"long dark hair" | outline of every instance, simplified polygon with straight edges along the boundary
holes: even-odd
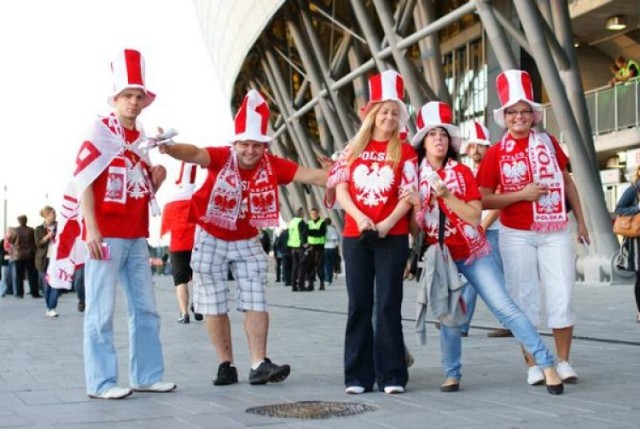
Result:
[[[457,151],[452,147],[451,140],[451,136],[445,128],[442,128],[447,135],[448,139],[448,147],[447,152],[444,159],[443,164],[444,166],[448,161],[449,159],[453,159],[459,162],[459,155]],[[418,156],[418,165],[420,165],[422,161],[426,156],[426,151],[424,143],[424,138],[426,138],[426,134],[421,143],[416,147],[416,151]],[[438,126],[433,128],[439,128]]]

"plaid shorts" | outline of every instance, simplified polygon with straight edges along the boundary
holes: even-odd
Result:
[[[220,315],[229,313],[229,292],[227,281],[228,270],[230,269],[236,282],[236,308],[240,311],[267,311],[265,289],[267,278],[268,260],[259,240],[258,236],[245,240],[227,241],[214,237],[201,228],[197,226],[194,247],[191,258],[191,265],[193,272],[193,299],[195,312],[207,315]]]

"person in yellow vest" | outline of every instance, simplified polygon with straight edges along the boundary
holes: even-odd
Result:
[[[303,218],[304,214],[304,210],[300,207],[295,211],[295,216],[290,222],[288,226],[288,237],[287,246],[291,252],[291,277],[292,291],[305,291],[305,286],[306,270],[304,270],[304,260],[305,248],[308,247],[307,242],[307,225]]]
[[[615,63],[619,68],[619,70],[615,77],[616,82],[623,83],[633,79],[640,76],[640,66],[636,62],[632,60],[628,60],[623,56],[619,56],[615,58]]]
[[[325,280],[324,275],[324,251],[325,237],[327,229],[324,219],[320,218],[316,208],[312,208],[309,213],[311,218],[307,225],[307,241],[310,246],[310,255],[307,272],[308,276],[307,279],[308,283],[307,290],[313,291],[316,274],[320,282],[319,290],[325,290],[324,284]]]

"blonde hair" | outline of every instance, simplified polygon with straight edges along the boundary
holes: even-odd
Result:
[[[355,161],[364,150],[370,141],[372,136],[375,125],[375,118],[383,103],[381,102],[375,104],[367,113],[359,129],[355,135],[350,141],[351,152],[347,162],[350,164]],[[402,154],[402,143],[399,137],[399,129],[394,130],[387,146],[386,157],[385,161],[392,162],[394,170],[399,166]]]
[[[51,206],[46,205],[48,206],[44,206],[40,211],[40,216],[43,218],[47,218],[45,217],[51,213],[51,212],[55,212],[55,208],[54,210]]]

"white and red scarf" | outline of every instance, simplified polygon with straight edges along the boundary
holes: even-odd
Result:
[[[242,181],[237,160],[237,156],[234,149],[230,147],[230,153],[223,167],[217,175],[209,200],[206,214],[199,220],[230,230],[237,230],[236,223],[242,209]],[[277,180],[269,156],[265,153],[258,165],[255,172],[247,184],[248,196],[246,211],[250,225],[256,228],[275,227],[279,226],[279,209]]]
[[[533,183],[548,187],[548,194],[542,197],[538,201],[532,202],[533,216],[532,230],[540,232],[547,232],[560,231],[567,228],[568,220],[566,209],[565,188],[563,173],[558,164],[553,144],[547,133],[530,130],[527,152]],[[519,181],[514,183],[513,172],[506,168],[500,167],[501,183],[505,192],[515,192],[524,188],[529,182]],[[501,140],[499,165],[503,166],[510,165],[508,159],[513,158],[514,143],[506,134]]]
[[[444,211],[445,217],[444,234],[445,238],[457,232],[459,237],[463,239],[469,250],[469,256],[465,261],[466,266],[481,257],[488,255],[491,251],[491,247],[480,226],[475,227],[462,219],[440,198],[433,198],[434,192],[429,183],[428,179],[434,170],[425,157],[422,161],[419,168],[419,188],[421,203],[421,209],[416,215],[416,220],[421,229],[425,231],[428,236],[438,237],[440,209]],[[455,195],[464,195],[466,191],[466,185],[462,173],[458,171],[460,163],[450,158],[444,166],[445,177],[443,181],[449,192]]]
[[[148,155],[139,149],[142,138],[131,144],[127,145],[124,136],[124,131],[115,114],[111,113],[107,118],[98,117],[89,130],[76,156],[76,168],[63,196],[63,200],[58,219],[58,233],[53,244],[53,256],[50,261],[47,272],[48,281],[51,286],[58,289],[71,289],[75,266],[83,263],[86,256],[86,246],[82,238],[82,214],[80,208],[80,196],[96,179],[107,168],[111,177],[107,181],[107,187],[115,185],[113,180],[124,180],[124,196],[117,192],[105,192],[105,201],[110,204],[123,205],[126,201],[126,168],[123,176],[122,163],[114,160],[121,157],[125,148],[134,151],[147,165],[151,165]],[[140,124],[136,124],[136,128],[144,135]]]

